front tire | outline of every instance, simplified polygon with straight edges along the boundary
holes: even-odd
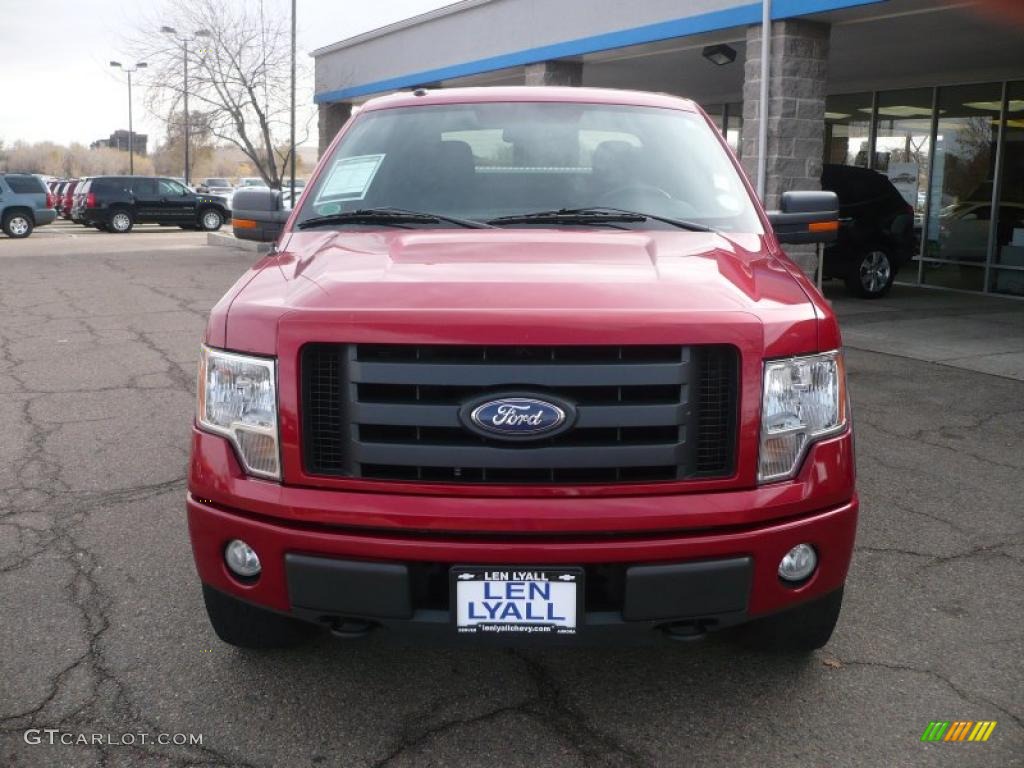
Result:
[[[889,254],[881,249],[875,248],[861,254],[846,279],[847,288],[852,294],[862,298],[871,299],[881,298],[888,293],[892,286],[896,275],[896,269]]]
[[[739,628],[740,638],[743,644],[756,650],[787,654],[806,654],[825,646],[832,635],[840,614],[844,589],[841,588],[823,597],[779,613],[756,620]]]
[[[107,222],[107,228],[110,232],[119,233],[127,233],[134,227],[134,220],[132,215],[128,210],[120,209],[115,209],[109,216]]]
[[[220,229],[224,222],[224,217],[221,212],[211,208],[202,210],[199,218],[200,228],[205,231],[216,231]]]
[[[240,647],[255,649],[289,648],[300,644],[317,634],[317,627],[258,607],[237,599],[203,584],[203,596],[208,616],[215,633],[223,642]]]
[[[14,239],[20,239],[28,237],[32,232],[34,227],[32,218],[28,214],[18,211],[4,215],[2,223],[2,229],[7,236]]]

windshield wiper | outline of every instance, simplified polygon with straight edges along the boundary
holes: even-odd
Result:
[[[296,226],[301,229],[338,224],[363,223],[401,226],[407,224],[434,224],[444,222],[467,228],[495,228],[491,224],[479,221],[440,214],[414,211],[390,207],[378,207],[361,209],[314,217],[301,222]]]
[[[659,221],[686,230],[702,232],[715,232],[713,228],[698,223],[659,215],[603,206],[589,206],[591,207],[568,208],[519,214],[490,219],[488,223],[493,224],[538,223],[590,223],[613,222],[641,222],[649,219]]]
[[[621,222],[642,222],[648,218],[644,215],[628,212],[621,212],[601,211],[594,209],[566,209],[538,211],[510,215],[489,219],[488,223],[494,225],[529,223],[577,224],[597,223],[601,224],[605,223],[610,224]]]

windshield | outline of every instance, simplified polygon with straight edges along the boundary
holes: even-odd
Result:
[[[205,180],[205,185],[212,187],[229,187],[230,185],[229,181],[225,178],[210,178]]]
[[[482,221],[562,209],[614,208],[684,220],[722,231],[762,233],[761,225],[737,172],[709,124],[698,114],[679,110],[613,105],[528,102],[410,107],[370,111],[359,115],[327,161],[314,186],[304,195],[297,223],[356,210],[394,208]],[[618,228],[673,228],[663,221],[616,222]],[[415,226],[446,226],[440,222]]]

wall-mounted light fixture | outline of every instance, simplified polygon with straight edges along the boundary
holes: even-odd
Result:
[[[702,52],[703,57],[716,65],[720,66],[732,63],[735,59],[737,54],[736,50],[727,44],[719,44],[705,47]]]

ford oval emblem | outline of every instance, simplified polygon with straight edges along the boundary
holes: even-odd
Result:
[[[555,402],[534,397],[519,397],[509,396],[472,403],[462,409],[463,421],[473,430],[488,436],[509,439],[547,437],[568,428],[575,414],[571,405],[563,402]]]

